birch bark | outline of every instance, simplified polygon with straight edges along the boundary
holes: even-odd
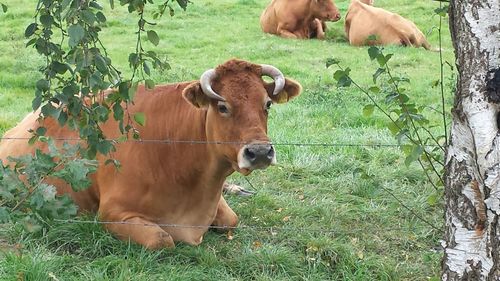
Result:
[[[445,241],[443,242],[445,251],[442,263],[442,280],[500,280],[500,226],[499,222],[500,208],[500,97],[500,50],[500,0],[450,0],[450,25],[455,52],[457,69],[459,74],[452,115],[451,138],[446,157],[445,218]]]

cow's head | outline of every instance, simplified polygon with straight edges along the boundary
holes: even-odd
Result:
[[[256,169],[263,169],[276,162],[276,156],[274,148],[267,135],[267,124],[269,109],[273,103],[283,103],[299,95],[302,87],[295,81],[285,78],[277,68],[267,65],[258,65],[239,60],[231,60],[213,69],[207,70],[201,77],[200,81],[189,85],[183,92],[185,99],[193,105],[207,110],[206,121],[206,135],[211,147],[218,157],[231,164],[233,169],[245,175]],[[269,76],[275,80],[269,83],[263,80],[262,76]]]
[[[333,0],[311,0],[311,9],[313,17],[317,18],[321,20],[330,21],[337,21],[341,18],[340,13]]]

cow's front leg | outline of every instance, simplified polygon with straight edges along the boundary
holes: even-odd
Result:
[[[315,31],[315,37],[322,40],[326,38],[325,37],[326,24],[317,18],[315,18],[312,23],[311,29]]]
[[[230,208],[225,200],[221,194],[221,196],[218,205],[217,212],[214,220],[212,223],[212,225],[222,228],[217,228],[217,230],[222,231],[226,231],[237,226],[238,222],[238,217],[232,209]]]
[[[300,35],[298,35],[289,30],[289,24],[278,24],[277,30],[277,34],[282,37],[287,38],[293,38],[295,39],[300,38]]]
[[[112,233],[122,240],[131,240],[149,249],[171,248],[175,246],[174,242],[169,233],[168,233],[155,223],[140,217],[133,217],[125,219],[109,216],[104,219],[107,221],[114,221],[118,223],[105,224],[106,228]]]

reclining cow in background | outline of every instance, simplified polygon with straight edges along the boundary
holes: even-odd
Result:
[[[274,34],[287,38],[297,38],[302,39],[313,38],[324,39],[324,35],[326,30],[326,25],[325,21],[338,21],[340,18],[340,13],[332,0],[273,0],[263,12],[260,18],[260,22],[263,32]]]
[[[407,46],[419,47],[423,46],[427,51],[431,48],[424,35],[413,22],[400,16],[400,15],[387,11],[381,8],[373,7],[373,0],[352,0],[348,8],[345,20],[345,33],[351,45],[359,46],[364,45],[387,45],[391,44]],[[375,39],[368,38],[374,35]]]
[[[140,128],[141,139],[162,140],[171,140],[175,143],[143,142],[124,142],[116,145],[117,150],[112,156],[122,164],[120,169],[104,164],[107,156],[98,156],[99,166],[97,172],[91,176],[92,185],[84,191],[75,192],[66,184],[56,180],[52,181],[58,188],[58,194],[68,193],[79,206],[81,211],[98,212],[100,220],[122,222],[115,224],[106,224],[107,229],[121,239],[134,241],[148,248],[174,247],[174,241],[181,241],[195,245],[201,243],[204,234],[211,225],[233,227],[238,224],[238,217],[227,204],[222,195],[222,188],[226,178],[236,170],[246,176],[255,169],[263,169],[276,162],[276,153],[267,135],[267,123],[269,107],[274,103],[284,103],[300,94],[301,86],[295,81],[285,78],[281,72],[273,66],[252,64],[241,60],[230,60],[214,69],[207,70],[198,81],[187,82],[158,86],[151,90],[139,87],[133,104],[129,106],[131,114],[142,111],[147,117],[145,126]],[[47,117],[41,124],[37,121],[39,112],[29,114],[18,126],[5,133],[6,138],[24,138],[32,136],[28,131],[42,125],[48,129],[47,134],[55,138],[78,138],[77,132],[59,126],[56,120]],[[0,159],[34,152],[36,147],[17,140],[3,140],[0,144]],[[110,120],[101,126],[107,138],[116,138],[120,135],[116,121]],[[267,84],[261,76],[271,76],[275,81]],[[167,225],[193,225],[202,227],[176,227]],[[46,150],[42,143],[36,145]]]

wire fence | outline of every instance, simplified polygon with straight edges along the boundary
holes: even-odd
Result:
[[[109,225],[127,225],[145,227],[158,227],[172,228],[195,229],[204,229],[227,230],[239,230],[244,229],[271,232],[293,231],[298,233],[302,232],[325,233],[337,234],[347,232],[343,230],[330,228],[305,226],[304,227],[288,226],[262,226],[241,224],[237,226],[217,225],[192,225],[186,224],[164,223],[141,223],[126,221],[113,221],[91,220],[67,219],[55,219],[56,222],[67,224],[86,224]],[[401,230],[405,229],[422,230],[427,230],[427,228],[412,226],[391,226],[386,228],[377,227],[378,230],[386,231],[391,230]],[[356,232],[359,230],[348,229],[348,233]]]
[[[301,142],[297,141],[291,142],[275,142],[271,141],[270,143],[275,146],[291,146],[314,147],[363,147],[382,148],[386,147],[391,148],[400,147],[406,144],[382,143],[345,143],[337,142],[339,143],[317,142]],[[195,140],[184,140],[162,139],[128,139],[124,140],[116,139],[112,139],[113,142],[118,143],[130,143],[147,144],[151,143],[156,144],[178,144],[201,145],[207,144],[228,145],[241,145],[248,144],[251,142],[245,141],[217,141]],[[79,138],[51,138],[52,140],[57,141],[85,142],[86,141]],[[23,137],[0,137],[0,140],[23,140],[27,141],[31,138]],[[441,147],[438,145],[434,145],[430,144],[423,147],[430,147],[428,148]]]
[[[228,230],[245,229],[259,230],[271,232],[278,231],[302,231],[328,233],[338,233],[338,230],[326,228],[297,227],[283,226],[251,226],[247,225],[231,226],[199,225],[172,224],[156,223],[138,223],[123,221],[109,221],[87,220],[57,220],[55,221],[66,223],[89,224],[99,224],[104,225],[109,224],[132,225],[147,227],[156,227],[154,226],[177,228],[220,229]],[[302,142],[294,141],[292,142],[270,142],[276,146],[320,147],[357,147],[380,148],[397,148],[405,144],[383,143],[343,143],[313,142]],[[177,144],[200,145],[212,144],[223,145],[242,145],[247,144],[250,142],[234,141],[217,141],[195,140],[152,139],[128,139],[124,140],[115,139],[111,140],[117,143],[154,144]],[[399,205],[406,209],[414,216],[435,231],[442,231],[442,228],[437,226],[417,213],[415,210],[408,206],[390,190],[386,188],[382,188],[387,194],[395,199]],[[50,138],[55,141],[84,142],[86,141],[79,138]],[[27,141],[31,138],[23,137],[0,137],[0,140]],[[253,190],[257,190],[248,178],[245,177],[246,182],[251,186]],[[424,147],[440,147],[437,145],[427,145]],[[395,229],[392,225],[390,229]]]

